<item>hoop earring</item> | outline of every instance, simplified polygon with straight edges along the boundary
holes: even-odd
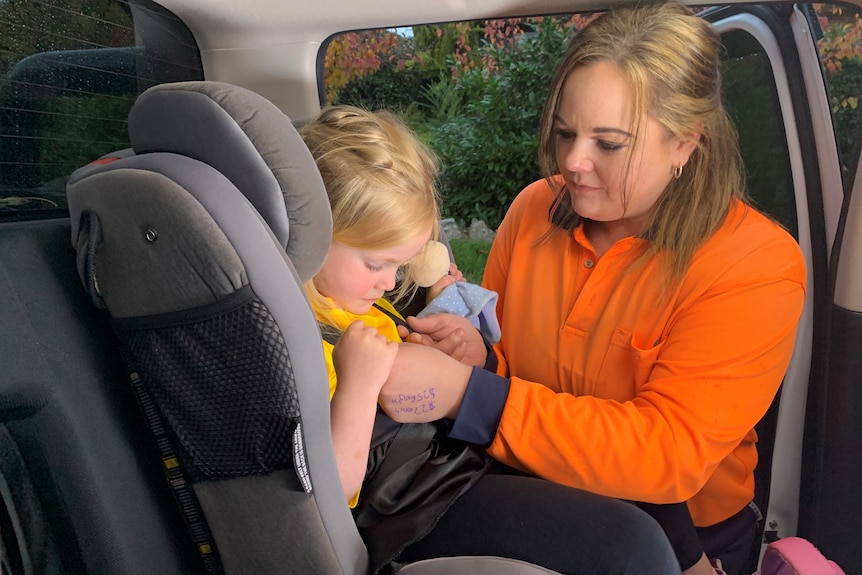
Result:
[[[679,179],[681,177],[683,170],[683,166],[681,165],[677,165],[679,166],[674,167],[672,172],[675,179]]]

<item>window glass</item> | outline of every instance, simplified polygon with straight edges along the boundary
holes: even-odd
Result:
[[[569,37],[592,18],[584,15],[562,15],[549,17],[459,22],[399,29],[353,32],[334,37],[326,49],[324,80],[328,103],[348,103],[372,109],[383,108],[398,111],[439,156],[443,168],[439,184],[444,202],[444,214],[468,224],[475,218],[496,229],[512,199],[523,187],[538,178],[537,143],[538,125],[551,73],[563,56]]]
[[[760,44],[747,32],[736,30],[724,34],[722,38],[726,52],[722,68],[723,98],[726,107],[737,128],[740,146],[747,174],[748,192],[755,206],[781,223],[794,237],[798,237],[798,227],[795,196],[785,132],[775,84],[769,60]]]
[[[569,38],[598,14],[584,14],[549,17],[450,23],[410,28],[353,32],[334,37],[326,50],[324,77],[327,103],[349,103],[373,109],[384,108],[398,111],[440,156],[443,170],[440,186],[444,201],[444,215],[468,225],[475,217],[495,229],[518,190],[540,176],[536,157],[538,124],[552,71],[561,58]],[[724,35],[726,52],[723,64],[724,101],[738,128],[751,196],[757,206],[797,235],[797,213],[782,118],[770,64],[756,39],[738,30]]]
[[[52,0],[46,1],[0,0],[0,219],[65,216],[65,182],[73,170],[101,156],[129,146],[125,120],[136,96],[149,87],[164,82],[203,79],[198,48],[188,28],[172,14],[149,0]]]
[[[444,23],[439,25],[353,32],[334,37],[326,49],[324,79],[327,103],[349,103],[373,109],[384,108],[398,111],[439,155],[443,169],[440,185],[444,200],[444,215],[467,227],[475,217],[494,229],[519,189],[539,176],[536,155],[538,120],[551,72],[559,60],[567,42],[594,15],[584,14],[549,17]],[[782,115],[770,63],[760,43],[745,31],[731,31],[722,36],[726,51],[723,63],[723,100],[736,125],[747,173],[749,192],[756,206],[784,225],[796,237],[798,233],[796,204]],[[856,170],[862,139],[862,20],[859,7],[834,4],[798,5],[813,24],[831,111],[845,190]],[[788,6],[775,5],[776,14],[788,15]]]
[[[825,4],[814,4],[813,7],[823,36],[817,40],[817,46],[823,65],[823,71],[831,107],[845,190],[849,188],[849,177],[855,172],[859,151],[860,113],[862,115],[862,88],[862,20],[859,7]]]

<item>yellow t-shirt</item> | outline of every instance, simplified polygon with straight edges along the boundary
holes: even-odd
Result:
[[[396,325],[392,318],[382,311],[373,306],[368,313],[360,315],[354,314],[340,308],[332,307],[324,309],[315,308],[314,312],[319,322],[332,326],[342,331],[355,321],[360,320],[369,326],[375,327],[379,333],[390,341],[401,342],[402,340],[398,334]],[[329,383],[329,394],[331,399],[335,391],[337,383],[337,377],[332,359],[332,353],[334,345],[324,340],[323,345]],[[400,318],[404,319],[387,300],[381,298],[374,303]],[[351,508],[356,506],[359,495],[359,490],[349,502]],[[326,300],[331,303],[331,299]]]

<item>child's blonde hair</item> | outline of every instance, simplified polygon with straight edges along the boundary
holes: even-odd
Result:
[[[329,197],[333,222],[332,240],[358,249],[377,250],[400,245],[430,228],[433,240],[439,236],[439,195],[435,184],[438,173],[437,158],[396,115],[385,111],[372,112],[351,106],[338,105],[325,108],[317,117],[300,128],[300,133],[315,159]],[[395,300],[412,295],[416,288],[408,262],[394,296]],[[323,296],[318,292],[313,279],[306,282],[305,291],[315,308],[325,307]]]

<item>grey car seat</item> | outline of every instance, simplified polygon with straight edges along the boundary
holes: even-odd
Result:
[[[78,273],[94,305],[106,310],[122,345],[131,383],[161,453],[162,464],[208,572],[268,574],[283,573],[360,575],[368,572],[368,556],[343,497],[331,443],[326,376],[318,327],[300,286],[318,270],[329,247],[331,223],[325,191],[314,162],[288,118],[267,100],[245,89],[212,81],[158,85],[141,95],[129,115],[131,151],[102,159],[73,173],[67,187]],[[491,557],[439,558],[399,567],[406,574],[468,573],[510,575],[547,574],[551,571],[521,562]]]

